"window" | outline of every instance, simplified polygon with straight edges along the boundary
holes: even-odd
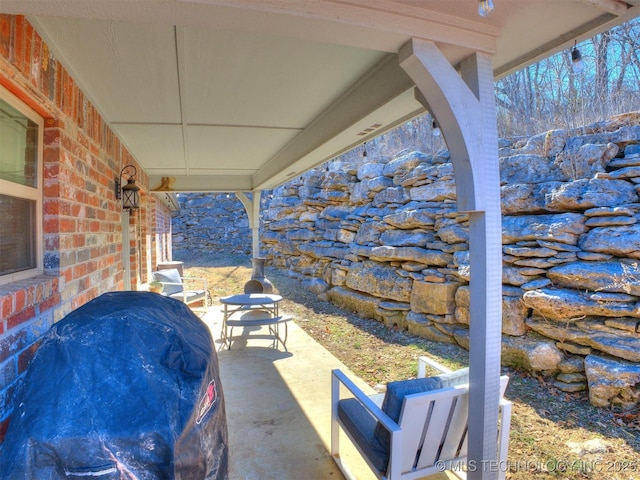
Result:
[[[0,87],[0,284],[21,279],[38,274],[42,271],[42,165],[43,120],[4,88]]]

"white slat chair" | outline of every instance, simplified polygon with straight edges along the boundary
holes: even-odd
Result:
[[[383,480],[404,480],[419,479],[448,469],[460,478],[467,478],[464,469],[467,457],[468,398],[468,368],[453,372],[422,356],[419,362],[419,374],[423,378],[389,383],[386,394],[367,396],[340,370],[332,370],[332,400],[331,455],[347,479],[356,479],[341,459],[339,446],[340,428],[344,431],[377,477]],[[499,433],[496,443],[498,463],[495,467],[501,480],[506,477],[506,465],[512,403],[503,398],[508,381],[508,376],[502,376],[499,422]],[[444,373],[430,378],[424,378],[427,365]],[[348,390],[352,396],[341,398],[344,389]]]

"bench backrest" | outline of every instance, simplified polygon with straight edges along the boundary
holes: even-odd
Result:
[[[153,273],[154,280],[161,282],[164,286],[163,291],[164,294],[169,295],[182,292],[184,288],[180,274],[178,269],[162,269],[164,270],[159,270]]]
[[[408,471],[430,467],[434,465],[439,461],[443,462],[465,460],[467,455],[467,443],[469,388],[468,384],[464,384],[433,391],[413,394],[405,396],[400,419],[398,423],[402,430],[402,449],[398,452],[392,452],[392,455],[401,454],[401,471]],[[508,377],[504,375],[501,379],[501,398],[504,394],[508,381]]]

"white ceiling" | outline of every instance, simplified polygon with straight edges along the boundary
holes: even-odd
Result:
[[[495,13],[484,19],[477,15],[477,0],[91,0],[0,0],[1,13],[25,14],[110,125],[149,174],[151,188],[159,187],[161,177],[175,177],[174,189],[181,191],[227,191],[271,188],[423,112],[422,106],[414,99],[412,82],[397,64],[396,52],[411,36],[435,41],[453,66],[476,50],[493,53],[495,77],[500,77],[640,14],[639,0],[495,0]]]

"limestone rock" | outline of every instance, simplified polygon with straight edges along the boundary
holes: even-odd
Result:
[[[568,393],[574,393],[586,390],[587,388],[587,382],[581,382],[567,383],[557,380],[552,383],[557,388]]]
[[[565,213],[561,214],[533,215],[511,216],[503,218],[502,227],[502,232],[503,244],[516,243],[523,240],[545,240],[575,245],[578,243],[579,236],[585,232],[586,228],[584,224],[584,215],[576,213]]]
[[[581,179],[568,183],[563,184],[555,191],[548,195],[546,205],[549,210],[556,211],[565,211],[584,210],[595,207],[615,205],[620,204],[638,202],[638,196],[632,183],[622,180],[613,180],[593,178],[594,179]]]
[[[546,157],[534,154],[519,154],[500,158],[500,178],[501,184],[528,183],[541,183],[551,181],[565,181],[569,178],[563,171],[558,164]]]
[[[392,177],[402,175],[406,172],[412,172],[419,164],[427,161],[428,157],[421,152],[413,151],[389,161],[385,166],[383,170],[383,175],[387,177]]]
[[[433,241],[435,237],[433,232],[420,229],[410,230],[396,230],[389,230],[382,233],[380,237],[380,241],[383,245],[399,247],[402,246],[407,246],[424,247],[427,242]]]
[[[569,356],[558,365],[560,372],[565,374],[569,374],[578,373],[583,374],[585,370],[584,363],[584,359],[582,356],[572,355],[574,356]]]
[[[351,265],[346,277],[346,286],[353,290],[366,293],[377,297],[405,302],[409,301],[411,297],[412,286],[413,280],[397,275],[395,268],[383,265],[373,262],[368,261]]]
[[[427,209],[413,209],[409,210],[403,209],[402,211],[384,216],[383,221],[399,229],[410,229],[433,226],[435,222],[435,211]]]
[[[456,200],[456,193],[455,182],[452,178],[451,180],[445,180],[439,181],[429,184],[411,188],[409,191],[411,200],[422,201],[433,201]]]
[[[636,224],[631,226],[611,227],[603,227],[593,228],[580,239],[579,246],[584,250],[614,255],[620,257],[627,257],[640,259],[640,225]]]
[[[453,244],[462,243],[468,242],[469,236],[468,227],[459,223],[455,223],[450,225],[442,227],[437,229],[437,234],[440,239],[449,244]]]
[[[368,162],[363,162],[359,165],[356,176],[358,180],[362,181],[362,180],[374,178],[383,176],[383,172],[386,164],[382,163]]]
[[[548,195],[560,188],[562,182],[545,182],[537,184],[509,184],[501,186],[501,203],[503,215],[525,214],[538,213],[545,213],[549,211],[547,200]]]
[[[589,227],[602,227],[624,225],[634,225],[637,221],[634,217],[624,216],[613,217],[611,216],[607,216],[605,217],[598,217],[590,218],[586,220],[585,225]]]
[[[547,319],[561,321],[566,321],[587,316],[599,316],[612,317],[627,316],[640,317],[640,308],[633,304],[626,304],[618,302],[602,302],[591,300],[588,294],[571,289],[549,288],[527,291],[523,296],[523,300],[526,306],[534,310]]]
[[[449,314],[454,315],[456,306],[455,297],[456,291],[460,285],[457,283],[437,283],[416,281],[413,285],[410,298],[411,308],[412,312],[442,315]]]
[[[367,257],[378,262],[403,262],[408,261],[422,263],[425,265],[445,266],[452,261],[452,256],[443,252],[435,250],[429,250],[417,247],[396,247],[385,245],[376,247],[363,247],[353,246],[351,250],[355,254]]]
[[[379,238],[381,234],[390,228],[389,225],[382,222],[374,222],[370,221],[362,224],[358,230],[354,243],[361,245],[374,244],[378,244]]]
[[[525,321],[528,315],[528,311],[527,307],[523,302],[521,298],[516,296],[503,296],[502,303],[502,333],[512,336],[521,336],[525,334],[526,330],[526,326]]]
[[[335,258],[340,259],[345,257],[349,252],[348,248],[344,246],[339,246],[335,245],[331,242],[314,242],[310,243],[300,243],[297,248],[301,252],[318,259],[325,258]]]
[[[607,144],[588,144],[580,146],[577,150],[565,150],[557,155],[556,160],[561,170],[569,180],[575,180],[581,178],[589,178],[600,172],[604,172],[605,168],[611,160],[615,157],[619,150],[619,147],[613,143]]]
[[[384,308],[380,306],[376,311],[376,318],[381,319],[382,323],[388,328],[396,328],[402,330],[408,329],[406,317],[407,317],[407,311],[397,310],[391,310]]]
[[[593,144],[616,143],[619,147],[623,148],[627,145],[637,143],[637,139],[640,138],[640,126],[636,125],[627,125],[629,126],[624,126],[613,132],[600,132],[592,134],[583,135],[572,137],[567,139],[566,146],[567,149],[572,149],[580,147],[582,145],[593,143]]]
[[[587,379],[585,374],[580,372],[564,373],[564,372],[557,375],[556,380],[566,383],[577,383],[586,382]]]
[[[450,343],[455,344],[456,342],[454,338],[444,333],[435,327],[432,321],[425,316],[414,312],[409,312],[406,318],[408,331],[412,334],[434,341],[445,343]]]
[[[552,157],[559,154],[565,147],[566,141],[568,135],[566,130],[562,129],[557,129],[555,130],[551,130],[546,133],[544,138],[543,155],[547,157]]]
[[[640,296],[640,265],[636,262],[607,261],[603,262],[586,262],[578,261],[557,266],[548,270],[548,278],[556,285],[585,291],[608,292],[620,292]]]
[[[577,321],[569,324],[543,320],[538,317],[527,318],[527,326],[541,335],[564,342],[570,342],[592,348],[616,357],[634,362],[640,362],[640,336],[633,334],[626,335],[613,329],[604,329],[604,322],[596,320]]]
[[[349,311],[358,312],[361,316],[371,318],[376,318],[376,316],[380,299],[364,293],[354,291],[348,288],[340,287],[334,287],[327,292],[329,300],[339,307]]]
[[[502,364],[515,367],[530,371],[552,373],[558,370],[560,362],[564,359],[563,353],[555,346],[554,342],[542,338],[528,337],[517,337],[503,336],[502,347]]]
[[[317,295],[321,295],[327,292],[328,288],[328,284],[322,279],[313,277],[311,278],[305,278],[302,283],[305,288],[309,289],[313,293]]]
[[[392,187],[379,191],[374,197],[372,201],[372,205],[376,206],[388,204],[404,204],[408,203],[410,199],[407,190],[401,187]]]
[[[588,355],[585,360],[585,369],[589,387],[589,399],[592,404],[599,407],[619,406],[625,409],[637,408],[640,404],[640,365],[595,355]]]
[[[580,345],[571,342],[563,341],[557,342],[556,345],[559,349],[567,353],[585,356],[591,354],[593,349],[591,347]]]

